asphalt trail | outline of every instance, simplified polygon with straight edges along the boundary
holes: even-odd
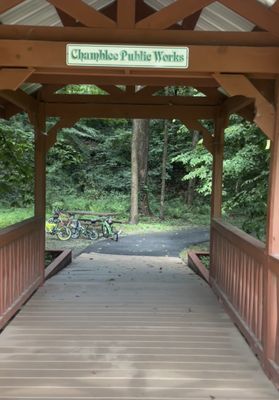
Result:
[[[120,236],[118,243],[110,239],[95,242],[86,248],[82,253],[90,253],[92,252],[104,254],[129,255],[138,256],[164,256],[177,257],[182,250],[191,245],[209,241],[209,229],[203,228],[192,228],[183,230],[166,232],[152,233],[130,235],[123,237]]]

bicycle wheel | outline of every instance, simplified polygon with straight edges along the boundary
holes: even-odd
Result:
[[[71,238],[74,239],[78,239],[80,236],[80,229],[78,228],[71,228]]]
[[[97,231],[96,230],[88,229],[87,232],[88,238],[92,240],[97,240],[99,237],[99,235]]]
[[[57,231],[57,235],[58,239],[59,239],[63,241],[70,239],[71,235],[71,230],[67,227],[64,226],[60,227]]]

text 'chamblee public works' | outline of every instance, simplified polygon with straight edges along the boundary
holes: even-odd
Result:
[[[189,60],[189,50],[187,47],[143,46],[122,46],[114,45],[110,46],[106,45],[95,45],[73,44],[68,44],[66,52],[66,65],[83,66],[97,66],[119,67],[142,68],[188,68]]]

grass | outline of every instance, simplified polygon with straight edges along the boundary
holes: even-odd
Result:
[[[56,208],[61,208],[67,210],[74,210],[93,211],[97,213],[108,212],[117,213],[115,219],[124,222],[115,226],[122,230],[124,234],[167,231],[197,226],[208,226],[210,213],[209,207],[205,205],[192,207],[187,206],[181,199],[171,199],[166,202],[165,212],[166,218],[162,221],[157,217],[158,213],[158,202],[154,197],[151,201],[151,208],[154,213],[154,217],[140,217],[140,222],[136,225],[131,225],[128,223],[129,215],[129,196],[120,194],[110,193],[105,196],[96,198],[88,197],[65,196],[63,201],[56,201],[49,205],[46,214],[47,219],[52,214],[52,210]],[[5,208],[3,206],[0,210],[0,229],[24,220],[33,216],[33,208]]]
[[[210,244],[209,240],[208,242],[204,242],[193,245],[190,246],[182,250],[179,255],[182,260],[187,264],[188,260],[188,252],[191,251],[199,253],[197,252],[209,252]]]
[[[28,207],[30,208],[0,208],[0,229],[2,229],[6,227],[22,221],[26,219],[30,218],[34,216],[34,211],[33,207]]]

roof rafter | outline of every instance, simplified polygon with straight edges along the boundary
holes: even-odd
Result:
[[[148,17],[145,18],[137,23],[135,27],[142,29],[149,29],[147,28],[156,29],[163,29],[167,28],[178,21],[187,17],[191,15],[212,3],[215,0],[188,0],[186,3],[185,0],[179,0],[167,6]]]
[[[81,0],[46,0],[55,7],[61,10],[73,18],[86,26],[93,27],[103,27],[110,28],[116,25],[114,21],[104,15],[85,3]]]
[[[279,36],[278,14],[271,9],[265,6],[256,0],[219,0],[222,4],[234,11],[243,17],[247,19],[256,25],[278,36]]]
[[[0,69],[0,90],[15,90],[19,88],[21,84],[25,82],[27,78],[31,76],[34,71],[34,69],[30,68],[4,68]]]
[[[25,0],[1,0],[0,9],[0,14],[1,14],[9,10],[23,2]]]
[[[136,8],[136,0],[117,0],[117,26],[121,28],[133,28],[135,24]]]
[[[184,19],[182,22],[182,29],[187,30],[194,30],[201,14],[202,10],[200,10],[185,18]]]
[[[77,22],[75,18],[72,17],[63,11],[56,7],[55,8],[57,13],[60,19],[63,26],[69,26],[73,27],[80,26],[85,26],[79,22]]]

